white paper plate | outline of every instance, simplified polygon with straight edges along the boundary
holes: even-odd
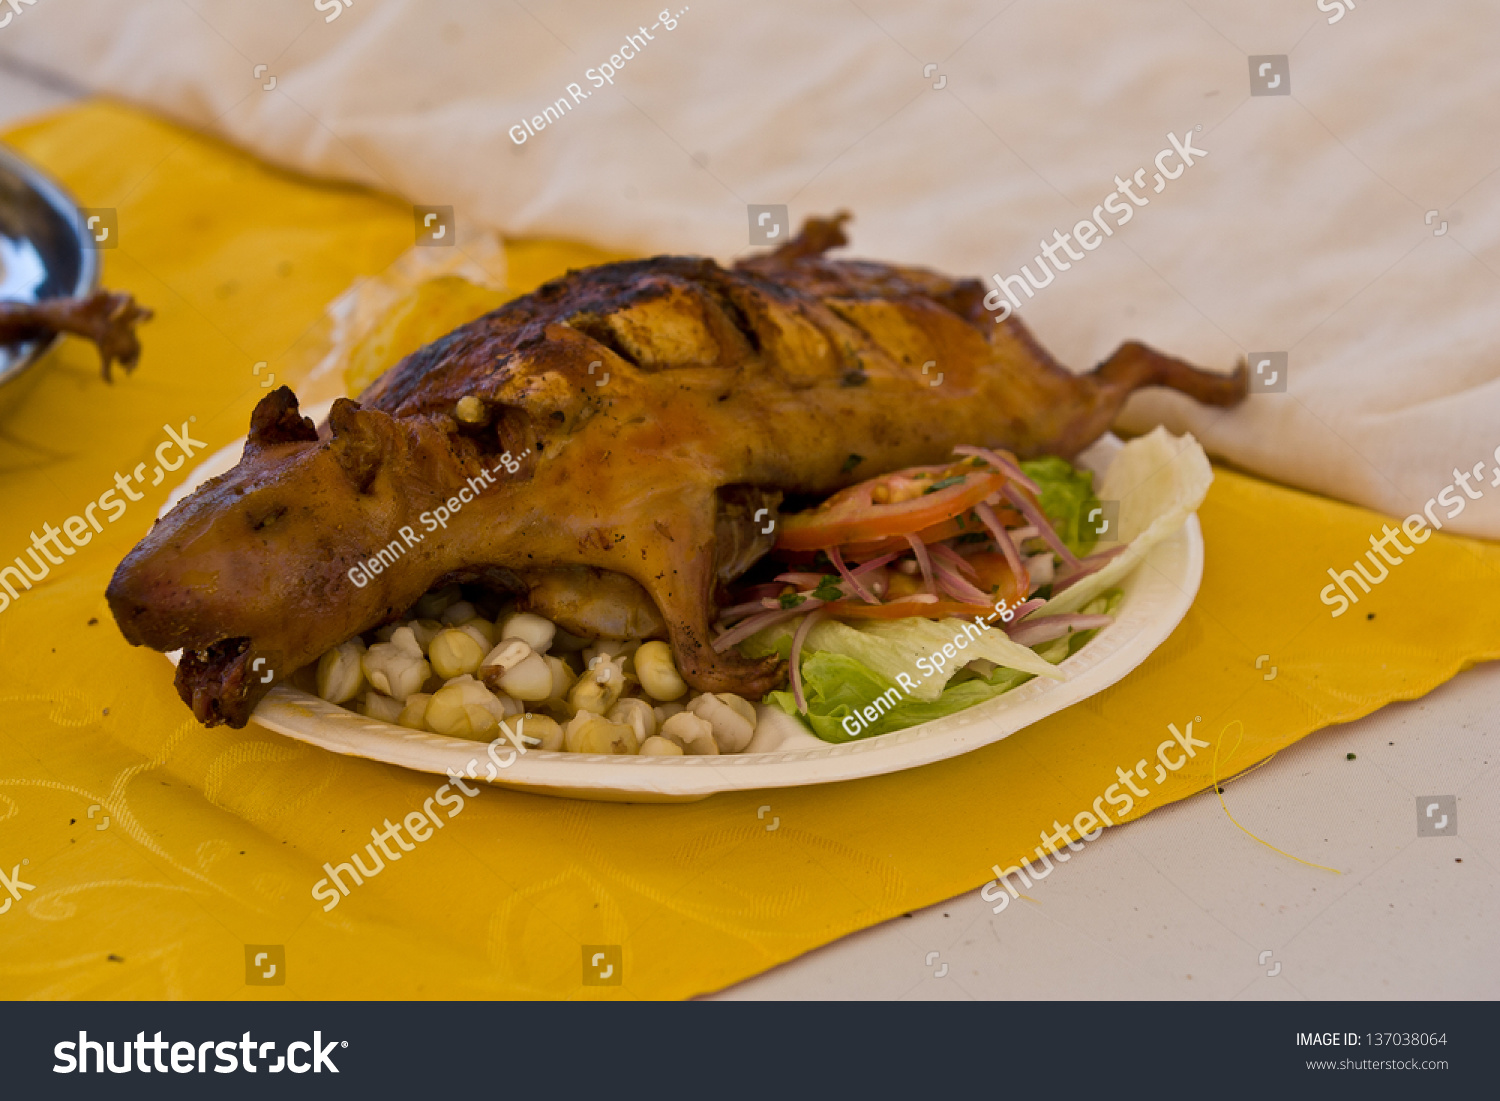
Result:
[[[780,710],[760,705],[757,734],[746,752],[737,755],[668,757],[604,756],[530,751],[522,755],[496,749],[500,762],[514,760],[507,768],[496,768],[487,752],[489,744],[414,731],[374,720],[287,685],[275,686],[252,713],[254,721],[283,735],[337,752],[438,774],[448,773],[540,793],[596,800],[646,802],[691,801],[719,792],[830,783],[893,772],[953,757],[991,743],[1082,700],[1121,680],[1169,636],[1191,605],[1201,580],[1204,553],[1201,531],[1195,514],[1176,534],[1156,546],[1121,586],[1125,595],[1114,622],[1058,667],[1068,678],[1062,682],[1036,678],[1003,695],[955,715],[901,731],[837,745],[822,742]],[[235,465],[243,445],[243,439],[210,456],[166,502],[163,515],[197,485]],[[1101,476],[1123,444],[1108,434],[1077,460]],[[304,411],[320,422],[331,402]]]

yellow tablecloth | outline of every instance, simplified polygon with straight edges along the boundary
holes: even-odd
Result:
[[[1314,730],[1426,692],[1472,662],[1500,656],[1500,547],[1437,534],[1341,618],[1318,600],[1329,567],[1347,570],[1383,518],[1221,469],[1201,515],[1209,556],[1199,600],[1170,640],[1123,683],[1059,715],[963,758],[865,781],[664,806],[587,803],[485,789],[441,833],[324,912],[311,888],[388,820],[397,821],[433,795],[438,778],[316,750],[256,727],[203,730],[177,699],[164,658],[124,644],[102,598],[112,568],[146,528],[174,482],[166,479],[0,614],[0,864],[15,891],[0,890],[0,996],[141,998],[680,997],[720,988],[852,931],[980,885],[1038,845],[1038,832],[1089,808],[1099,793],[1196,715],[1195,736],[1220,745],[1220,775],[1238,772]],[[92,348],[71,340],[54,353],[33,394],[0,425],[0,566],[128,473],[184,420],[213,449],[242,434],[261,389],[253,364],[290,362],[329,302],[357,276],[380,271],[412,243],[411,208],[377,194],[288,176],[215,142],[113,104],[89,103],[13,131],[6,140],[58,177],[85,206],[118,209],[119,247],[103,252],[105,282],[155,308],[137,373],[103,385]],[[579,246],[530,243],[512,253],[517,290],[596,254]],[[1205,750],[1136,803],[1129,819],[1208,786],[1212,757]],[[621,945],[621,985],[583,986],[582,945]],[[284,985],[247,986],[245,945],[285,946]]]

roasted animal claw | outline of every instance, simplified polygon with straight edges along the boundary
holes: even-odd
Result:
[[[152,310],[137,305],[131,295],[98,290],[87,296],[76,298],[49,298],[34,302],[0,302],[0,343],[13,343],[46,337],[61,331],[82,336],[94,342],[100,352],[102,375],[106,382],[111,382],[111,364],[117,361],[129,372],[137,365],[141,350],[134,326],[153,317]]]

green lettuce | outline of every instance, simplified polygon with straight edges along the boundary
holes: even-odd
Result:
[[[1023,472],[1035,482],[1041,491],[1039,498],[1042,509],[1065,544],[1079,557],[1086,556],[1095,546],[1098,537],[1092,525],[1086,525],[1085,520],[1091,510],[1100,504],[1093,490],[1091,471],[1076,468],[1060,457],[1047,457],[1020,462]]]
[[[931,700],[906,693],[900,686],[838,647],[853,637],[852,633],[838,635],[828,648],[803,653],[801,672],[809,713],[799,712],[791,690],[769,692],[764,701],[807,723],[821,740],[840,743],[895,731],[950,715],[1002,694],[1034,677],[1034,673],[999,665],[987,676],[960,670]],[[1076,632],[1037,647],[1032,656],[1056,664],[1079,650],[1097,631]],[[851,736],[844,728],[841,721],[882,697],[900,701],[867,725]],[[1113,614],[1123,600],[1123,590],[1113,589],[1101,594],[1083,609],[1086,614]],[[771,628],[755,637],[762,642],[761,654],[778,653],[785,659],[790,649],[790,629],[773,640],[761,639],[778,628]],[[888,631],[908,624],[918,638],[926,634],[933,621],[912,619],[884,622]]]
[[[950,715],[1001,694],[1031,678],[1032,674],[1000,667],[987,678],[974,677],[952,681],[935,700],[927,701],[905,696],[902,689],[849,656],[829,651],[816,651],[802,660],[803,688],[810,709],[805,715],[797,710],[792,691],[770,692],[765,701],[808,723],[820,740],[841,743],[898,730]],[[853,737],[844,728],[841,721],[881,697],[888,699],[900,697],[900,701]]]

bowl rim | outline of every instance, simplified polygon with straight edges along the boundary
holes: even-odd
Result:
[[[81,226],[82,212],[78,203],[62,185],[10,146],[0,142],[0,172],[7,172],[17,177],[34,192],[68,224],[72,231],[71,238],[78,253],[79,274],[72,291],[73,296],[85,295],[97,288],[99,280],[99,259],[97,250],[86,247],[83,242]],[[61,334],[54,334],[51,338],[38,342],[14,363],[0,371],[0,387],[12,381],[38,362],[58,342]]]

